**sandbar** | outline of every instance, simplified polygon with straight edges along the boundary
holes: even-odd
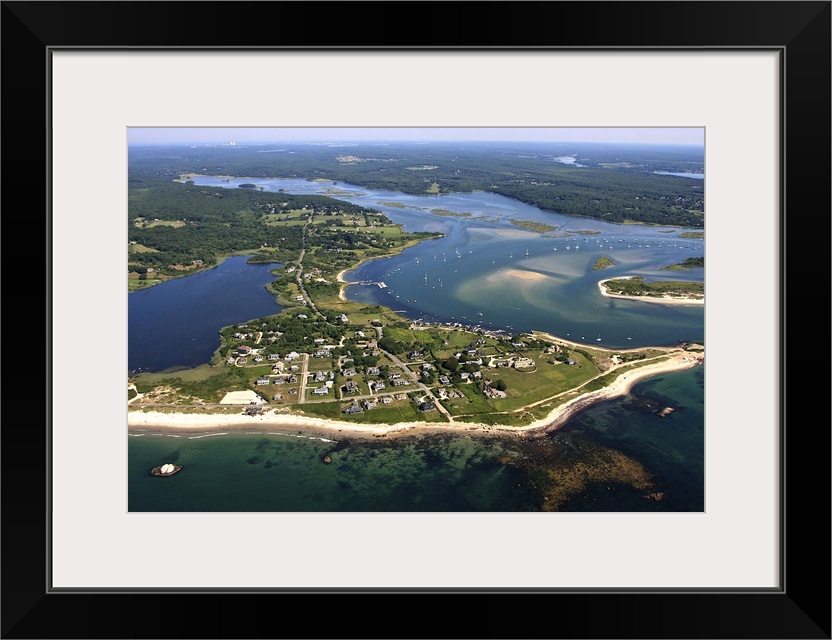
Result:
[[[546,275],[538,272],[518,269],[511,269],[505,272],[505,275],[524,280],[536,281],[548,279]]]

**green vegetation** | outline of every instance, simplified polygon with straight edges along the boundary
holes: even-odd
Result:
[[[683,238],[697,238],[699,239],[704,238],[704,232],[692,231],[687,231],[678,233],[678,237]]]
[[[684,270],[696,268],[704,268],[704,257],[690,257],[692,258],[687,258],[680,263],[663,267],[664,270]]]
[[[324,179],[358,185],[368,189],[393,190],[411,194],[487,191],[506,196],[545,210],[621,223],[628,220],[667,226],[704,227],[704,186],[700,180],[669,180],[653,171],[682,172],[702,172],[704,164],[703,150],[698,148],[634,147],[626,149],[626,161],[621,156],[622,150],[613,146],[605,149],[590,145],[559,143],[497,143],[466,144],[464,148],[452,143],[429,145],[398,143],[384,147],[356,145],[351,156],[344,156],[336,149],[307,145],[290,145],[292,154],[271,154],[266,164],[257,147],[238,146],[232,151],[221,148],[176,149],[175,153],[150,147],[130,148],[131,177],[141,172],[175,181],[183,174],[201,174],[205,167],[212,167],[212,175],[230,175],[272,178]],[[574,155],[584,167],[577,167],[551,161],[557,155]]]
[[[670,281],[660,281],[646,282],[642,276],[610,280],[603,284],[609,293],[614,295],[637,296],[689,298],[698,299],[704,298],[704,283],[700,282]]]
[[[606,256],[602,256],[597,259],[593,266],[593,270],[597,271],[605,269],[609,267],[615,266],[616,263],[610,258]]]
[[[559,228],[555,225],[551,225],[539,222],[522,220],[510,218],[509,221],[516,226],[540,233],[545,233],[555,231]]]

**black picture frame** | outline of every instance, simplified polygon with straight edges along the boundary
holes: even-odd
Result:
[[[785,345],[805,337],[807,317],[830,327],[828,298],[822,305],[800,292],[807,272],[829,274],[830,204],[830,2],[749,2],[337,3],[257,2],[2,2],[3,159],[6,212],[2,242],[7,269],[2,288],[7,310],[15,314],[5,333],[4,423],[2,431],[2,638],[299,637],[830,638],[830,447],[828,365],[820,348],[814,356]],[[780,362],[781,530],[780,588],[760,590],[529,590],[303,590],[278,592],[211,589],[164,592],[155,590],[55,592],[49,580],[50,482],[49,431],[52,404],[32,397],[33,379],[43,380],[45,362],[50,371],[49,196],[50,52],[62,48],[89,50],[128,49],[133,47],[166,49],[333,48],[492,49],[777,50],[781,60],[781,212],[781,344],[770,348]],[[21,309],[38,309],[26,314],[26,335],[32,338],[31,317],[44,317],[44,338],[21,353]],[[380,30],[368,29],[367,14],[403,15]],[[805,417],[806,399],[819,398],[823,420]],[[791,403],[785,403],[788,366],[793,366]],[[817,247],[802,249],[798,240],[821,237]],[[21,262],[21,252],[33,248],[46,250]],[[13,214],[25,193],[25,215]],[[268,16],[278,16],[283,27],[277,32]],[[301,613],[306,607],[321,613],[316,617]],[[812,376],[810,358],[822,369]],[[114,612],[123,627],[111,627]],[[784,268],[790,253],[794,270]]]

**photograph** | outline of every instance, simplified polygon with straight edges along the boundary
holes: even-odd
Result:
[[[46,320],[43,334],[26,323],[7,323],[4,399],[0,638],[492,637],[830,640],[830,432],[816,412],[829,392],[825,362],[813,355],[817,325],[830,322],[821,297],[804,293],[830,262],[830,1],[461,3],[396,5],[333,3],[49,3],[2,1],[6,276],[3,281],[8,315],[33,309]],[[285,616],[312,607],[326,622]]]
[[[585,128],[130,128],[127,185],[128,395],[129,511],[704,511],[705,211],[704,128]]]

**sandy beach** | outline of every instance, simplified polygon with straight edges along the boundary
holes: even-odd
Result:
[[[615,278],[605,279],[598,282],[598,286],[602,296],[610,298],[632,300],[654,303],[677,305],[704,305],[704,298],[688,298],[664,296],[663,297],[651,296],[631,296],[612,294],[609,293],[603,283],[613,280],[619,280],[631,278],[635,276],[622,276]]]
[[[553,430],[565,425],[572,416],[594,404],[626,395],[637,382],[649,377],[701,365],[705,354],[682,352],[673,355],[672,359],[643,366],[633,371],[622,373],[614,383],[602,389],[584,394],[554,409],[548,416],[526,426],[514,427],[458,422],[454,423],[433,423],[417,422],[390,424],[363,424],[302,416],[275,409],[266,410],[263,414],[254,416],[223,414],[198,414],[143,411],[131,408],[128,412],[128,430],[131,435],[155,432],[196,433],[242,431],[254,429],[279,429],[355,437],[384,437],[420,433],[476,433],[484,435],[528,435],[535,432]]]

